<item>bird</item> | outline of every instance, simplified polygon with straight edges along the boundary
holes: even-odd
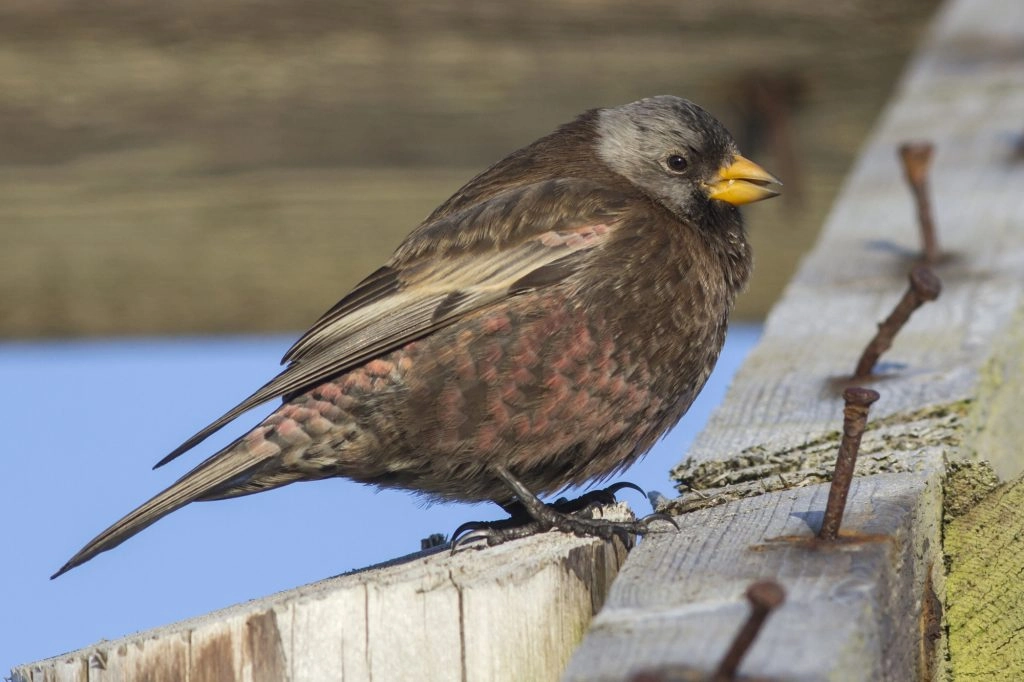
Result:
[[[779,195],[781,181],[740,153],[727,129],[705,109],[678,96],[660,95],[613,107],[590,109],[476,175],[411,231],[387,260],[324,314],[284,355],[282,372],[163,458],[154,469],[171,461],[256,406],[278,398],[282,402],[268,417],[92,539],[50,578],[54,578],[116,546],[168,514],[192,502],[235,498],[298,482],[339,476],[376,487],[406,489],[431,502],[494,502],[525,521],[578,534],[605,534],[609,529],[643,533],[645,524],[582,519],[540,501],[542,496],[612,477],[632,464],[683,416],[709,377],[724,342],[730,310],[752,271],[752,254],[738,206]]]

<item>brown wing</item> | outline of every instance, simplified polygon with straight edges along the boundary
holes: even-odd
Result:
[[[589,252],[607,242],[617,226],[624,197],[589,181],[560,179],[514,189],[442,220],[421,226],[404,241],[387,265],[372,274],[314,324],[285,355],[286,369],[231,410],[179,446],[155,466],[159,467],[188,450],[243,413],[273,398],[295,394],[450,324],[469,313],[528,289],[549,286],[570,276],[585,264]]]

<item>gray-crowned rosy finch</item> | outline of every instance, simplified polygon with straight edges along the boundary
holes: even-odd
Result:
[[[708,378],[722,346],[733,300],[749,278],[751,254],[737,206],[776,195],[776,178],[741,155],[727,130],[702,108],[678,97],[658,96],[614,108],[591,110],[495,164],[456,192],[406,238],[383,267],[370,275],[311,327],[285,355],[285,370],[162,460],[161,465],[185,452],[249,409],[277,397],[284,402],[265,420],[93,539],[54,575],[60,574],[117,545],[169,513],[191,502],[226,499],[293,483],[340,476],[375,486],[405,488],[434,501],[493,501],[546,526],[580,533],[646,529],[642,522],[615,524],[582,519],[541,504],[536,496],[606,477],[630,465],[683,416]]]

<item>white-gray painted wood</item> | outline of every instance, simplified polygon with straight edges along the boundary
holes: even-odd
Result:
[[[108,682],[146,679],[189,682],[379,680],[556,680],[600,605],[626,554],[621,544],[550,534],[482,551],[466,550],[451,557],[444,551],[326,580],[179,623],[16,668],[13,672],[15,682]],[[623,518],[625,507],[613,511]]]
[[[777,450],[802,443],[806,436],[834,427],[841,402],[833,378],[849,376],[864,346],[907,287],[907,272],[920,247],[912,198],[903,180],[895,149],[903,141],[929,139],[937,146],[931,173],[931,192],[941,246],[950,258],[935,269],[944,284],[940,299],[918,310],[882,359],[881,378],[871,384],[883,395],[871,410],[876,418],[933,404],[974,398],[995,350],[1021,312],[1021,286],[1024,279],[1024,25],[1024,4],[999,0],[957,0],[945,5],[843,188],[817,244],[767,319],[764,337],[739,372],[726,399],[690,452],[691,461],[715,461],[755,446]],[[1023,466],[1007,463],[1006,475]]]
[[[858,533],[835,546],[821,546],[811,542],[827,497],[827,486],[815,486],[768,494],[678,517],[683,531],[649,537],[634,551],[614,584],[605,609],[598,615],[563,679],[569,681],[625,680],[640,670],[671,666],[712,671],[750,610],[742,594],[751,582],[764,578],[777,579],[788,591],[787,601],[770,619],[740,670],[745,674],[809,681],[835,677],[835,671],[853,671],[856,675],[839,679],[916,680],[919,586],[937,551],[940,476],[934,470],[928,475],[888,474],[856,479],[850,497],[846,527]]]

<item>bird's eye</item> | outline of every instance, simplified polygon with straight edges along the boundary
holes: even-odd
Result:
[[[685,157],[677,154],[673,154],[666,159],[665,164],[670,171],[678,173],[686,170],[688,166],[688,163]]]

